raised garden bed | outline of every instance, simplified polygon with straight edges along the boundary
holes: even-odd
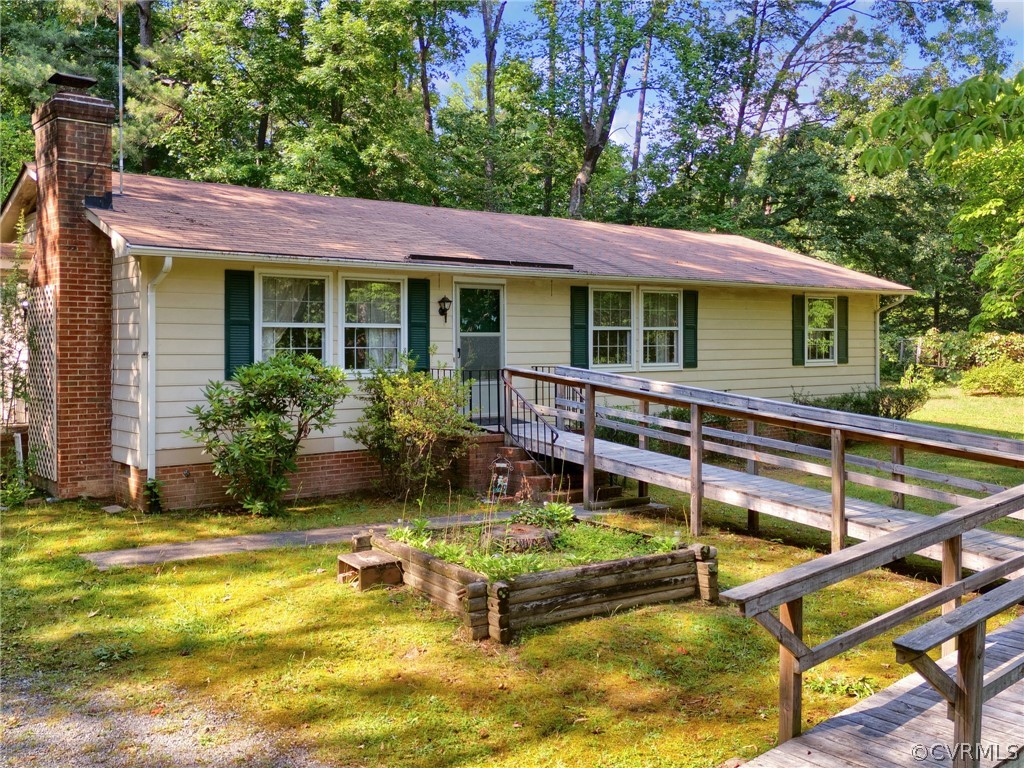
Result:
[[[491,638],[503,643],[509,643],[514,633],[523,629],[604,614],[638,606],[694,598],[717,602],[717,551],[712,547],[696,544],[667,551],[520,574],[509,578],[495,579],[402,542],[383,536],[363,536],[354,538],[354,548],[372,548],[392,555],[400,561],[403,582],[461,618],[474,639]]]

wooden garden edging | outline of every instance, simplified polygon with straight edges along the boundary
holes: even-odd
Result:
[[[386,537],[374,536],[368,542],[375,548],[400,559],[404,582],[462,619],[475,640],[489,638],[508,644],[514,633],[527,627],[540,626],[597,615],[605,615],[633,607],[697,597],[710,602],[718,601],[718,568],[716,548],[698,544],[669,552],[522,575],[508,581],[490,582],[482,575]],[[355,537],[354,546],[363,546]]]

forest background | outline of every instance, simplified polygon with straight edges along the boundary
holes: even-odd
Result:
[[[526,2],[491,0],[124,0],[125,169],[205,181],[484,210],[741,234],[912,286],[920,293],[884,317],[888,330],[904,335],[968,328],[1024,332],[1024,76],[1018,76],[1024,35],[1021,9],[984,0],[537,0]],[[31,112],[47,95],[45,81],[56,70],[96,76],[95,94],[117,101],[117,0],[0,0],[0,194],[7,195],[23,162],[33,159]],[[957,121],[935,125],[908,106],[916,96],[978,128],[952,152],[937,157],[935,139]],[[863,163],[894,140],[902,143],[901,162]],[[953,87],[969,78],[985,85],[981,92]]]

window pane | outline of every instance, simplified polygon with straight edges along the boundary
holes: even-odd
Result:
[[[832,360],[834,356],[833,352],[834,348],[834,332],[830,330],[827,331],[816,330],[808,332],[807,355],[807,359],[812,361],[817,360]]]
[[[614,291],[593,291],[594,304],[593,321],[594,327],[631,327],[631,293]]]
[[[345,322],[359,324],[387,324],[396,325],[400,323],[400,284],[392,282],[345,280]]]
[[[808,299],[807,312],[807,325],[809,329],[834,329],[835,319],[835,299]]]
[[[388,368],[398,367],[399,329],[381,328],[347,328],[345,332],[345,367],[351,369],[368,369],[376,366]]]
[[[678,327],[678,312],[679,304],[677,293],[645,293],[643,295],[643,323],[645,327]]]
[[[593,331],[593,365],[630,365],[630,332],[625,330],[610,331],[597,330]]]
[[[643,364],[675,364],[677,360],[677,331],[658,330],[656,331],[644,331],[643,340]]]
[[[459,288],[459,327],[461,332],[470,333],[500,333],[500,289],[487,289]]]
[[[268,323],[304,323],[319,324],[325,322],[325,281],[321,279],[293,278],[267,276],[263,278],[263,322]]]
[[[262,358],[266,359],[280,353],[310,354],[319,359],[323,360],[323,330],[318,328],[264,328],[262,335]]]

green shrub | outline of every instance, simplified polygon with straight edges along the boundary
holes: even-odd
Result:
[[[961,379],[960,384],[962,391],[970,395],[992,394],[997,395],[1024,395],[1024,362],[1014,362],[1005,358],[991,364],[977,367],[967,371]]]
[[[281,355],[237,369],[235,384],[211,381],[204,390],[207,406],[197,405],[188,410],[196,420],[196,426],[184,431],[185,435],[195,439],[212,458],[214,474],[227,480],[227,493],[255,516],[281,512],[283,496],[289,486],[285,473],[296,471],[299,445],[312,431],[322,432],[331,425],[337,403],[350,392],[341,369],[326,365],[309,354],[300,356]]]
[[[365,408],[357,426],[345,435],[364,445],[383,467],[383,489],[398,496],[405,496],[414,490],[423,492],[429,483],[439,478],[456,460],[467,452],[472,436],[477,430],[466,413],[470,383],[461,383],[461,376],[434,379],[429,372],[413,370],[414,361],[404,356],[398,369],[375,368],[370,375],[361,378]]]
[[[22,505],[35,494],[35,489],[31,481],[31,477],[35,469],[35,463],[31,452],[22,464],[18,462],[13,448],[0,458],[0,508],[11,509]]]
[[[511,522],[537,526],[544,528],[561,529],[575,521],[575,511],[571,505],[563,502],[545,502],[542,507],[524,506],[512,516]]]
[[[800,392],[794,394],[793,399],[795,403],[864,415],[903,420],[927,403],[929,396],[928,387],[904,387],[885,387],[877,389],[857,390],[848,393],[820,396],[810,396]]]
[[[928,366],[915,364],[911,364],[906,367],[901,377],[899,385],[902,388],[914,388],[923,387],[929,390],[933,389],[936,385],[936,369]]]

